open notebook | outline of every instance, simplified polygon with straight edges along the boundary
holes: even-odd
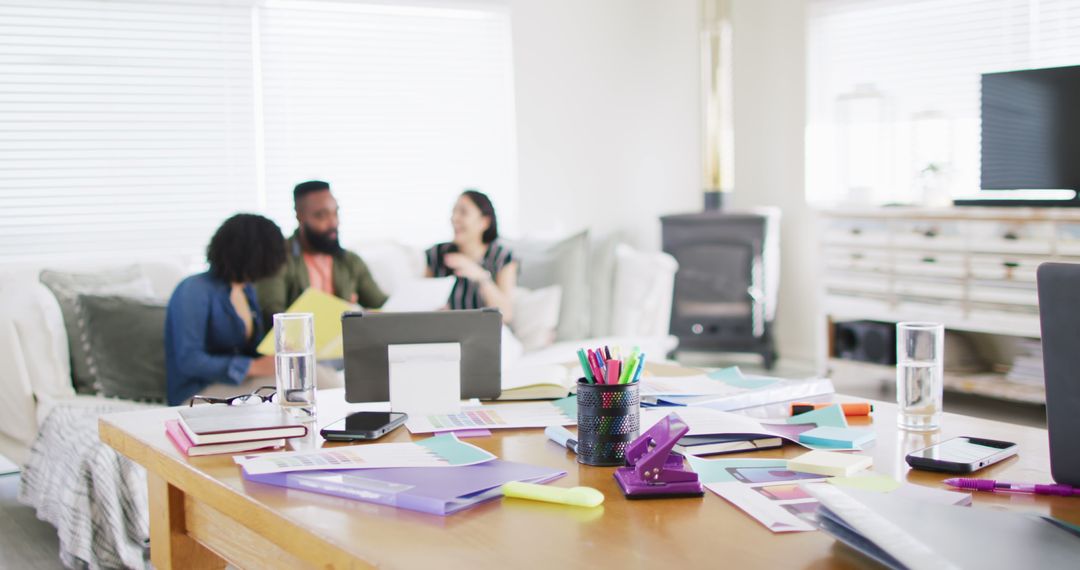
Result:
[[[578,370],[571,365],[532,365],[528,366],[512,366],[502,369],[502,392],[498,400],[556,399],[565,397],[570,393],[576,379],[574,372]]]

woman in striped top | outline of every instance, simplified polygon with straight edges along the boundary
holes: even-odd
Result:
[[[504,322],[510,322],[512,315],[512,295],[516,285],[518,265],[509,249],[498,242],[497,218],[491,200],[484,194],[474,190],[467,190],[456,201],[451,218],[454,234],[453,241],[435,245],[426,251],[427,277],[443,277],[452,275],[457,277],[448,302],[449,309],[473,309],[487,307],[496,308],[501,311]]]

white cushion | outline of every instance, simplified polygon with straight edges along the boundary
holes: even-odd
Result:
[[[555,341],[561,306],[561,287],[555,285],[535,290],[519,287],[514,291],[513,306],[513,320],[510,325],[514,334],[522,344],[525,351],[534,351],[550,345]]]
[[[416,248],[394,241],[365,243],[353,249],[362,259],[367,266],[377,284],[387,295],[391,295],[399,285],[410,280],[423,277],[425,273],[425,262],[423,252]]]
[[[612,310],[611,335],[627,337],[665,335],[669,332],[675,273],[679,263],[671,256],[662,252],[642,252],[625,245],[615,247],[614,288],[612,295]]]

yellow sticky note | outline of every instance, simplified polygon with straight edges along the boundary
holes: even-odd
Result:
[[[901,483],[888,476],[872,473],[867,474],[847,477],[834,477],[827,480],[830,483],[838,486],[885,493],[894,491],[900,487]]]
[[[343,359],[343,346],[341,317],[344,312],[359,310],[360,307],[316,289],[309,288],[287,309],[287,313],[310,313],[314,315],[316,359]],[[274,333],[272,329],[259,344],[257,350],[260,354],[271,355],[275,353]]]

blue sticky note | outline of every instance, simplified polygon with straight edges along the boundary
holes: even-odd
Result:
[[[746,467],[787,469],[787,460],[763,459],[720,459],[710,460],[689,456],[688,460],[692,469],[699,475],[699,479],[703,484],[736,481],[738,480],[730,473],[729,468],[741,468]]]
[[[573,419],[577,418],[577,395],[572,395],[570,396],[553,401],[552,404],[559,408],[566,417]]]
[[[856,448],[875,439],[876,435],[872,429],[860,428],[843,428],[823,426],[810,430],[799,435],[799,443],[841,449],[849,449]]]
[[[779,379],[764,377],[745,377],[737,366],[733,366],[713,371],[707,374],[709,378],[721,381],[735,387],[753,390],[763,388],[776,383]]]
[[[814,424],[819,427],[830,427],[847,428],[848,424],[840,405],[834,405],[797,415],[788,418],[787,424]]]

